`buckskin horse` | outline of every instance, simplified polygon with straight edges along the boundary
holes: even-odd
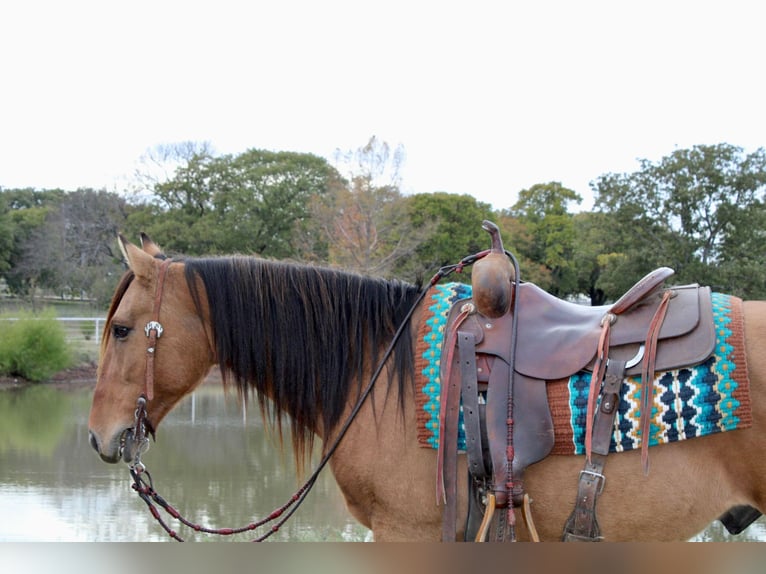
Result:
[[[468,356],[456,344],[442,359],[430,356],[436,341],[425,344],[417,340],[431,324],[432,336],[448,336],[443,324],[464,315],[460,333],[473,332],[474,380],[490,359],[505,362],[485,347],[492,342],[490,330],[503,319],[484,318],[475,308],[460,303],[450,312],[454,300],[471,294],[460,287],[424,287],[336,270],[242,256],[168,259],[144,233],[140,247],[118,238],[129,268],[118,283],[101,343],[98,377],[89,418],[90,443],[106,463],[137,460],[144,444],[137,444],[136,403],[145,405],[145,427],[153,435],[163,419],[183,397],[196,389],[213,366],[220,366],[225,386],[235,386],[244,400],[256,396],[267,418],[280,430],[289,424],[296,459],[307,462],[316,436],[326,449],[343,427],[343,436],[328,463],[345,498],[349,513],[373,532],[376,541],[437,541],[444,536],[443,514],[452,505],[452,534],[461,540],[469,529],[470,446],[460,445],[469,455],[456,455],[455,484],[445,488],[443,475],[452,449],[438,431],[445,432],[445,388],[429,389],[442,397],[421,397],[425,370],[441,370],[442,387],[454,376],[443,370],[453,357]],[[642,448],[630,448],[624,438],[637,432],[622,428],[634,401],[624,396],[619,401],[622,415],[586,425],[593,446],[568,454],[551,446],[553,430],[572,443],[572,399],[569,407],[556,406],[556,397],[577,384],[578,374],[566,373],[567,380],[553,381],[548,376],[538,382],[538,371],[560,377],[555,366],[563,361],[551,354],[569,350],[585,359],[564,359],[562,368],[575,364],[581,380],[600,370],[596,355],[603,346],[603,313],[617,307],[576,309],[571,303],[556,300],[529,283],[515,282],[516,365],[510,371],[533,381],[517,383],[512,404],[516,453],[506,448],[506,468],[515,470],[518,451],[536,451],[523,470],[524,509],[532,508],[533,521],[515,520],[516,539],[562,540],[562,528],[570,521],[583,489],[587,496],[598,496],[598,539],[607,541],[685,541],[734,507],[734,519],[743,513],[755,517],[766,508],[766,360],[762,342],[766,340],[766,302],[744,301],[740,308],[749,390],[738,396],[734,431],[675,441],[650,448],[651,467],[642,464]],[[636,301],[673,291],[660,283],[669,275],[663,271],[627,294],[622,306],[632,314]],[[607,465],[594,471],[587,466],[596,455],[599,430],[592,426],[615,426]],[[588,401],[588,383],[578,417],[590,416],[609,403],[604,394],[594,401]],[[687,417],[692,400],[681,393],[669,402],[676,419]],[[510,501],[516,494],[494,481],[498,496],[507,498],[508,515],[514,521],[522,506]],[[379,361],[386,360],[369,396],[357,404]],[[526,412],[546,411],[532,424],[531,439],[523,435]],[[622,319],[619,315],[613,327],[612,346],[619,351]],[[493,381],[474,381],[488,403]],[[662,364],[663,334],[653,358]],[[568,410],[571,419],[557,423],[557,411]],[[514,396],[528,392],[535,396],[527,404]],[[587,480],[594,479],[596,495],[587,494]],[[461,420],[467,427],[478,419],[466,413]],[[636,348],[615,362],[624,367]],[[538,306],[533,315],[523,315],[526,304]],[[449,294],[440,304],[431,292]],[[684,426],[679,434],[703,434]],[[664,310],[673,319],[674,300]],[[543,437],[544,448],[536,448],[536,435]],[[435,320],[434,307],[444,307]],[[403,336],[393,343],[398,327]]]

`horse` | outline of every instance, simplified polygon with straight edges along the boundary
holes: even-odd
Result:
[[[89,442],[105,463],[130,462],[137,447],[132,439],[137,397],[146,397],[146,426],[153,435],[166,415],[217,366],[227,389],[234,386],[244,400],[257,400],[267,420],[281,433],[289,425],[295,458],[307,464],[315,438],[330,445],[353,410],[356,414],[328,463],[351,515],[373,533],[375,541],[438,541],[441,537],[443,507],[434,492],[437,452],[418,445],[413,366],[415,332],[409,325],[400,326],[415,303],[410,323],[415,325],[426,309],[419,296],[426,287],[323,267],[239,255],[170,259],[143,233],[140,246],[118,237],[128,267],[113,296],[101,345],[97,379],[89,417]],[[651,472],[641,472],[641,454],[636,450],[609,456],[608,481],[599,499],[598,516],[604,541],[684,541],[695,535],[730,508],[743,505],[766,512],[766,435],[761,432],[766,424],[766,302],[743,302],[746,350],[752,397],[752,426],[744,429],[653,447]],[[530,496],[537,534],[542,541],[560,541],[563,526],[573,507],[584,457],[552,455],[526,468],[525,487]],[[466,457],[458,456],[457,514],[459,538],[469,509]],[[355,405],[380,360],[386,360],[367,400]],[[530,540],[530,529],[519,519],[518,540]],[[402,336],[392,344],[397,329],[402,329]],[[382,350],[391,344],[390,358]]]

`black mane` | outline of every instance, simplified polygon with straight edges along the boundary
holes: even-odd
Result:
[[[282,412],[290,416],[293,441],[299,459],[311,447],[314,430],[319,422],[324,429],[332,429],[338,424],[354,389],[357,393],[368,381],[362,379],[366,369],[374,368],[399,325],[419,294],[418,286],[318,267],[237,256],[216,258],[185,259],[186,281],[199,308],[200,302],[196,279],[201,279],[206,290],[218,362],[226,383],[231,377],[244,397],[254,390],[264,411],[270,414],[280,432]],[[400,386],[413,379],[413,351],[408,329],[396,346],[390,376],[399,378]],[[272,399],[271,403],[264,400],[267,395]]]

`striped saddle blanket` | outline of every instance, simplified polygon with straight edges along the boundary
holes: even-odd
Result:
[[[733,296],[712,293],[713,313],[716,330],[716,345],[713,355],[698,365],[655,374],[650,446],[658,445],[735,429],[748,428],[752,423],[748,375],[744,346],[744,326],[741,300]],[[438,449],[439,441],[439,413],[441,386],[439,374],[445,328],[450,307],[457,301],[471,296],[471,286],[459,283],[436,284],[426,304],[427,309],[417,327],[416,362],[416,395],[419,445]],[[584,454],[585,421],[591,372],[582,371],[563,380],[547,382],[546,388],[554,425],[555,441],[552,454]],[[610,451],[621,452],[641,448],[640,418],[641,386],[639,377],[626,377],[623,382]],[[466,447],[461,413],[458,448],[462,450]]]

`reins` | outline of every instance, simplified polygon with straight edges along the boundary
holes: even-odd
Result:
[[[290,498],[287,502],[270,513],[266,518],[238,528],[211,528],[190,521],[158,494],[154,488],[152,477],[141,460],[141,455],[148,444],[146,419],[148,415],[146,408],[147,400],[153,398],[154,368],[157,340],[162,336],[163,328],[158,320],[167,272],[172,259],[165,259],[161,264],[155,295],[152,321],[145,326],[145,333],[149,340],[146,361],[145,393],[139,396],[136,407],[133,434],[138,445],[133,461],[128,467],[133,481],[132,487],[146,504],[151,514],[170,537],[180,542],[185,541],[164,520],[157,506],[163,509],[170,517],[197,532],[226,536],[252,531],[270,524],[269,530],[252,541],[261,543],[279,530],[299,508],[314,485],[319,475],[333,455],[370,394],[385,365],[408,324],[415,310],[436,283],[454,272],[460,273],[464,267],[471,265],[488,254],[489,249],[466,257],[456,264],[441,267],[431,279],[427,288],[422,290],[399,325],[369,381],[362,391],[353,408],[315,469],[307,480]]]

